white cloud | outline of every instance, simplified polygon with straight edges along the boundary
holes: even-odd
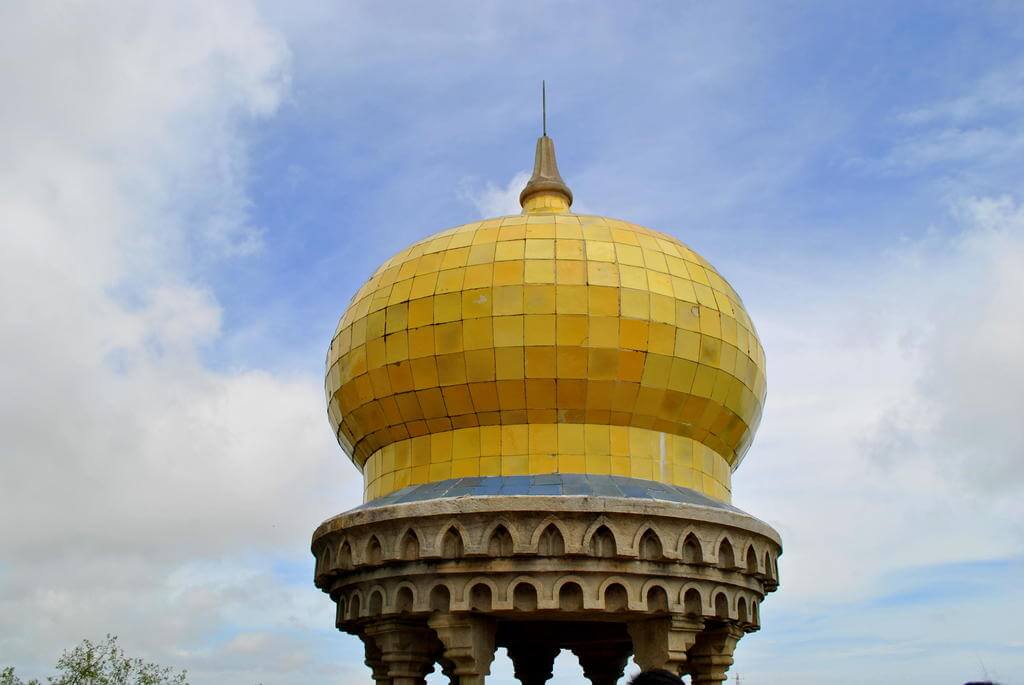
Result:
[[[280,377],[258,369],[212,370],[203,361],[203,351],[220,336],[221,310],[215,296],[190,273],[191,264],[251,253],[260,246],[260,230],[248,215],[245,124],[274,113],[288,89],[289,52],[248,3],[191,3],[83,6],[70,4],[6,3],[0,11],[0,65],[5,105],[0,112],[0,306],[0,388],[3,475],[0,479],[0,656],[25,670],[44,669],[81,638],[119,632],[126,648],[196,672],[196,682],[222,682],[208,673],[233,666],[235,682],[254,682],[253,672],[277,659],[292,666],[294,682],[308,682],[322,659],[288,641],[287,630],[308,630],[315,591],[296,592],[264,570],[268,556],[304,556],[305,541],[316,522],[351,502],[352,490],[336,491],[352,473],[337,453],[323,416],[320,379],[302,376]],[[277,634],[277,650],[264,639],[261,659],[231,659],[257,638],[242,635],[217,643],[217,631],[230,631],[243,618],[257,635]],[[317,622],[330,627],[329,604],[324,602]],[[191,584],[185,580],[192,568],[202,577]],[[206,565],[217,562],[221,579]]]
[[[1019,556],[1024,548],[1024,431],[1017,416],[1024,379],[1024,322],[1018,301],[1024,289],[1024,210],[1008,198],[968,200],[956,208],[961,230],[952,235],[935,232],[920,242],[905,244],[870,261],[825,272],[805,264],[788,264],[790,279],[757,296],[766,311],[754,311],[769,358],[769,397],[766,417],[751,454],[736,475],[735,503],[779,527],[787,550],[781,562],[782,590],[765,604],[766,636],[779,649],[771,622],[801,616],[830,627],[814,639],[833,634],[836,645],[815,646],[827,665],[853,630],[870,631],[873,640],[908,640],[907,624],[860,608],[868,598],[911,592],[913,587],[892,588],[892,578],[917,568]],[[961,638],[961,622],[928,620],[928,602],[919,609],[899,609],[894,614],[916,617],[918,639],[947,650]],[[747,665],[772,673],[771,655],[756,647],[759,657]],[[1022,665],[1008,656],[988,655],[1004,673]],[[800,683],[837,675],[805,666]],[[992,620],[1010,631],[1013,611]],[[966,575],[955,582],[959,587],[972,579]],[[975,657],[965,650],[959,663]]]
[[[464,180],[460,185],[459,194],[462,199],[475,207],[481,218],[490,218],[509,215],[519,214],[521,210],[519,196],[530,176],[527,172],[522,171],[515,174],[509,182],[504,186],[497,185],[489,181],[482,184],[477,180]]]

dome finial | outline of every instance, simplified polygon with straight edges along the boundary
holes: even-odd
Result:
[[[526,213],[533,212],[566,212],[573,202],[572,192],[561,177],[558,171],[553,141],[546,135],[546,83],[542,80],[542,135],[537,141],[533,174],[520,195],[520,203]]]

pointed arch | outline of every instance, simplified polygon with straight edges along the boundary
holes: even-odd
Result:
[[[748,608],[746,599],[742,596],[740,596],[737,601],[737,618],[740,623],[749,623]]]
[[[463,524],[456,519],[452,519],[442,527],[435,538],[434,555],[444,558],[460,558],[464,556],[469,536]],[[457,556],[451,553],[457,551]]]
[[[649,561],[663,561],[665,558],[662,538],[655,527],[651,525],[646,525],[639,530],[637,536],[634,540],[634,548],[639,559]]]
[[[420,536],[414,528],[409,527],[399,539],[398,548],[398,554],[400,559],[408,561],[416,560],[420,558],[421,549]]]
[[[514,541],[511,534],[508,529],[504,524],[499,523],[491,529],[490,535],[487,539],[487,554],[492,558],[512,556],[514,547]]]
[[[683,539],[680,550],[680,560],[689,564],[702,564],[706,563],[706,557],[704,553],[703,545],[697,535],[691,531],[686,534]]]
[[[609,535],[615,550],[623,549],[622,543],[619,539],[611,522],[606,516],[602,515],[592,522],[585,533],[582,542],[581,550],[586,554],[593,555],[593,537],[600,531],[602,531],[602,536],[607,540]]]
[[[351,545],[347,539],[346,539],[339,548],[337,564],[340,569],[345,570],[350,570],[353,566],[352,550]]]
[[[382,563],[384,556],[383,549],[380,540],[376,534],[372,534],[366,544],[364,556],[364,563],[375,565]]]
[[[618,548],[614,534],[609,526],[601,524],[589,536],[587,543],[587,548],[591,556],[602,558],[614,558],[617,554]]]
[[[720,540],[717,549],[717,564],[719,568],[726,569],[732,569],[737,566],[734,548],[730,540],[727,535],[723,535]]]
[[[573,548],[570,545],[571,540],[563,522],[554,516],[548,516],[537,526],[536,526],[530,540],[530,550],[537,551],[538,554],[546,555],[539,548],[542,538],[546,533],[550,533],[552,526],[557,532],[562,544],[562,552],[559,554],[550,554],[550,556],[560,556]]]
[[[355,620],[361,618],[362,600],[361,591],[355,590],[350,597],[349,606],[349,616],[350,620]]]
[[[755,574],[759,573],[757,557],[754,546],[752,543],[747,547],[745,563],[747,573],[751,574]]]
[[[480,547],[482,551],[489,551],[489,547],[496,531],[501,527],[507,533],[511,541],[511,549],[508,553],[501,556],[510,556],[520,551],[522,543],[518,527],[505,517],[503,516],[492,521],[485,529],[481,537]]]

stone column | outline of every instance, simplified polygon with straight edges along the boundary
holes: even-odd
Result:
[[[362,632],[352,633],[358,636],[364,645],[364,662],[372,671],[372,675],[375,685],[391,685],[391,681],[387,672],[387,666],[383,660],[381,651],[377,646],[373,639],[369,637]]]
[[[585,676],[592,685],[615,685],[622,676],[632,651],[630,643],[620,644],[597,644],[585,647],[575,647],[572,651],[577,656]]]
[[[434,657],[436,650],[436,639],[432,631],[422,624],[393,619],[379,621],[368,625],[364,633],[373,640],[380,652],[380,659],[386,667],[388,680],[382,681],[391,685],[423,685],[426,675],[433,671]]]
[[[553,664],[560,651],[558,647],[542,642],[534,643],[516,642],[508,645],[507,650],[509,656],[513,663],[515,676],[522,685],[543,685],[553,676]]]
[[[725,681],[727,677],[726,672],[733,663],[733,654],[738,641],[744,635],[743,630],[731,623],[705,632],[700,634],[690,654],[690,666],[693,685],[717,685]]]
[[[467,614],[435,613],[428,620],[428,624],[436,633],[444,648],[444,658],[455,665],[454,673],[458,678],[459,685],[483,685],[494,657],[496,627],[493,621],[484,617]]]
[[[635,660],[642,670],[663,669],[679,675],[690,672],[686,653],[694,644],[704,626],[703,619],[672,616],[629,623],[627,627],[632,641]]]

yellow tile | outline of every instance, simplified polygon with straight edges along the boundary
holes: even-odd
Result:
[[[557,344],[561,346],[584,346],[587,342],[589,333],[588,333],[590,318],[583,315],[559,314],[556,318],[557,340]]]
[[[525,365],[526,377],[531,378],[553,378],[557,376],[556,353],[555,347],[551,346],[545,347],[529,347],[525,349]]]
[[[424,326],[419,328],[413,329],[408,331],[408,349],[410,358],[419,358],[432,355],[434,354],[434,336],[433,327],[429,326]]]
[[[554,454],[530,454],[528,460],[528,468],[530,474],[546,474],[555,473],[557,470],[558,457]]]
[[[492,315],[492,296],[490,288],[477,288],[463,291],[461,294],[461,305],[462,317],[466,319],[488,316]]]
[[[386,309],[386,333],[393,333],[399,330],[407,329],[408,323],[408,303],[403,303],[390,306]]]
[[[525,371],[524,348],[519,346],[503,348],[499,347],[494,350],[495,360],[496,378],[500,380],[523,379]]]
[[[430,459],[431,463],[450,462],[452,457],[453,443],[454,436],[452,432],[444,432],[442,433],[434,433],[429,436],[430,440]]]
[[[527,283],[555,283],[554,259],[542,260],[527,259],[525,263],[524,280]]]
[[[588,343],[591,347],[612,348],[618,348],[619,332],[619,319],[616,317],[590,317],[588,324],[589,332]]]
[[[524,311],[528,314],[540,314],[555,313],[556,309],[556,286],[552,285],[539,285],[535,284],[525,286],[524,291]]]
[[[451,293],[439,294],[434,297],[434,319],[435,323],[440,323],[456,321],[462,318],[461,309],[462,293],[452,292]]]
[[[620,264],[644,267],[643,254],[639,247],[623,244],[617,242],[615,248],[617,259]]]
[[[620,291],[620,304],[621,316],[625,318],[649,319],[649,304],[650,294],[645,290],[630,290],[624,289]]]
[[[555,424],[530,424],[528,432],[529,436],[528,449],[530,454],[547,453],[554,453],[559,452],[557,434],[557,428]]]
[[[494,315],[498,316],[522,314],[524,310],[524,290],[522,285],[511,285],[493,288],[493,301],[492,310]]]
[[[521,260],[524,258],[525,246],[525,240],[510,240],[510,241],[497,242],[494,259],[498,262],[513,260]]]
[[[557,373],[560,378],[586,378],[588,365],[588,350],[581,348],[567,348],[559,347],[557,350]]]
[[[592,285],[587,287],[588,299],[588,313],[593,316],[617,316],[619,312],[619,294],[617,288],[604,286],[594,286]]]
[[[588,261],[587,265],[588,281],[588,285],[609,286],[619,286],[619,274],[617,266],[613,263],[609,263]]]
[[[410,447],[412,465],[415,467],[420,466],[424,466],[430,463],[431,455],[431,442],[429,436],[422,436],[410,440],[411,449]]]
[[[501,458],[498,456],[479,457],[479,476],[497,476],[501,475]]]
[[[653,465],[652,461],[648,459],[639,459],[633,458],[631,461],[631,477],[650,480],[654,478]]]
[[[582,424],[574,424],[560,423],[558,426],[558,452],[562,454],[585,454],[585,441],[584,428]]]
[[[409,302],[408,324],[409,328],[416,328],[433,323],[433,314],[434,308],[433,297],[427,297],[413,300]]]
[[[430,273],[416,276],[413,280],[410,292],[410,298],[414,299],[434,294],[437,278],[437,272]]]
[[[720,312],[701,307],[700,312],[700,327],[701,333],[712,336],[717,338],[721,338],[721,331],[719,313]]]
[[[429,467],[429,482],[435,482],[451,478],[451,462],[446,462],[444,463],[432,463]]]
[[[627,456],[612,456],[610,459],[610,467],[611,475],[615,475],[629,477],[631,476],[631,469],[630,458]]]
[[[385,339],[386,351],[386,356],[389,363],[401,361],[409,358],[408,337],[406,331],[401,332],[390,335]]]
[[[493,275],[494,265],[489,262],[484,264],[478,264],[466,267],[464,278],[463,287],[467,289],[490,287],[493,281]]]
[[[647,346],[649,329],[649,321],[629,319],[622,319],[619,323],[619,347],[632,350],[646,350]]]
[[[560,260],[584,260],[584,244],[582,240],[564,239],[558,239],[556,242],[556,257]]]
[[[573,473],[577,474],[586,473],[586,460],[583,454],[572,455],[560,454],[557,460],[557,468],[559,473]]]
[[[587,281],[587,276],[586,263],[582,261],[571,261],[559,259],[555,262],[556,266],[556,282],[559,284],[585,285]]]
[[[585,241],[585,248],[587,260],[594,262],[615,262],[615,248],[613,243],[589,239]]]
[[[463,321],[456,321],[449,323],[441,324],[434,326],[434,341],[436,353],[441,354],[460,352],[463,350]]]
[[[544,239],[528,238],[525,242],[525,259],[554,259],[555,255],[555,241],[552,239]]]
[[[445,251],[440,267],[443,270],[466,266],[470,248],[468,247],[459,247],[461,248],[452,249]]]
[[[448,293],[457,291],[462,289],[465,272],[464,268],[458,268],[454,269],[450,269],[439,272],[435,293]]]
[[[497,286],[522,284],[524,275],[524,265],[523,261],[512,261],[508,262],[498,262],[493,265],[493,285]]]
[[[458,353],[453,354],[443,354],[435,357],[437,367],[439,384],[443,386],[459,384],[463,384],[467,382],[467,374],[464,354]]]
[[[621,287],[647,291],[648,289],[646,270],[641,267],[632,266],[621,264],[619,266],[619,276]]]
[[[491,426],[481,426],[479,430],[481,450],[482,455],[496,456],[501,454],[501,427],[496,425]]]
[[[551,314],[529,314],[524,317],[524,341],[526,345],[555,345],[555,315]]]
[[[523,334],[524,316],[498,316],[493,318],[494,341],[495,347],[501,347],[522,346],[524,341]]]
[[[451,464],[451,478],[472,477],[480,475],[480,462],[477,456],[472,458],[468,458],[453,460]]]
[[[598,475],[609,475],[611,471],[611,457],[607,453],[601,454],[592,454],[588,453],[585,457],[585,461],[586,473]]]
[[[588,375],[591,380],[606,380],[611,381],[617,379],[619,354],[618,350],[603,348],[593,348],[588,350]]]
[[[588,310],[588,296],[587,287],[583,285],[559,285],[556,289],[556,311],[560,314],[586,314]]]
[[[465,352],[466,378],[468,382],[481,382],[495,380],[495,365],[494,350],[490,349],[482,349],[480,350],[469,350]]]
[[[430,465],[425,465],[423,466],[414,466],[410,471],[411,474],[409,480],[409,485],[419,485],[426,482],[430,475]]]
[[[528,475],[529,471],[529,456],[523,455],[501,456],[501,475]]]
[[[484,317],[475,319],[467,319],[462,322],[463,326],[463,346],[465,350],[478,349],[488,349],[493,347],[493,323],[491,317]]]

